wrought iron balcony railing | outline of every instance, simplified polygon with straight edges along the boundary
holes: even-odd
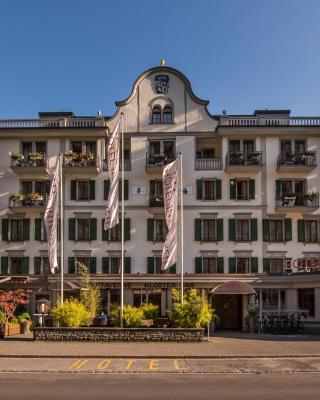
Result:
[[[23,194],[17,193],[12,193],[9,198],[9,207],[12,208],[37,208],[46,207],[48,199],[48,194],[34,193]]]
[[[175,154],[155,153],[157,154],[151,153],[147,153],[146,156],[146,166],[149,167],[156,167],[163,166],[168,164],[176,159],[176,155]]]
[[[276,207],[303,207],[318,208],[319,206],[319,195],[318,191],[313,193],[299,194],[290,194],[281,196],[276,198]]]
[[[9,165],[13,168],[27,168],[42,167],[46,167],[47,165],[47,159],[45,153],[30,153],[25,155],[21,153],[10,153],[11,164]]]
[[[262,165],[262,152],[260,151],[255,151],[250,153],[238,152],[228,152],[226,156],[226,166],[248,166],[252,165],[257,166]]]
[[[289,153],[282,153],[278,156],[278,160],[277,163],[278,167],[283,166],[300,166],[315,167],[316,165],[316,152],[291,152]]]

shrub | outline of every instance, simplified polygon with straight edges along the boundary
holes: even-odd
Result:
[[[21,324],[23,320],[30,321],[31,319],[30,314],[28,312],[24,312],[24,313],[19,314],[17,317],[18,322]]]
[[[205,327],[209,323],[210,323],[213,317],[213,310],[207,300],[204,294],[199,294],[196,289],[192,289],[184,293],[184,300],[182,304],[180,301],[180,291],[176,289],[172,289],[173,306],[173,310],[170,314],[170,319],[175,327],[188,328],[196,328]]]
[[[143,319],[144,319],[144,315],[143,311],[141,307],[137,308],[130,305],[127,305],[123,307],[123,326],[126,327],[140,327]],[[118,306],[114,307],[111,313],[113,317],[112,321],[112,325],[116,326],[120,326],[120,308],[121,307]]]
[[[151,303],[143,303],[141,306],[142,312],[143,310],[144,319],[156,319],[159,315],[159,308],[158,306]]]
[[[60,326],[67,327],[78,327],[82,325],[86,325],[90,319],[90,315],[83,304],[77,300],[71,299],[69,300],[65,300],[63,304],[58,304],[58,307],[53,308],[52,313],[54,320],[59,323]]]
[[[6,322],[5,314],[4,313],[0,311],[0,323],[2,323],[2,324]]]
[[[101,302],[100,291],[96,286],[96,285],[90,282],[90,274],[87,267],[83,264],[78,262],[77,267],[81,277],[81,286],[80,301],[85,307],[89,314],[92,320],[97,314],[98,309],[99,310]]]

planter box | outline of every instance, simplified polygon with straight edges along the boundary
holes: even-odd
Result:
[[[109,342],[113,341],[122,342],[199,342],[203,340],[204,334],[204,328],[118,328],[96,327],[64,328],[45,328],[34,328],[34,339],[38,341],[94,341]]]
[[[1,328],[0,329],[1,331],[0,336],[3,338],[7,336],[17,335],[20,334],[20,324],[2,324]]]

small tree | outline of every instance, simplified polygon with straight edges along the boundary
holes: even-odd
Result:
[[[0,308],[4,314],[6,323],[15,317],[15,310],[19,304],[28,304],[30,300],[29,297],[29,293],[31,293],[31,290],[17,289],[12,290],[0,290]]]
[[[63,304],[58,303],[57,307],[53,308],[52,313],[54,320],[59,323],[60,326],[67,327],[78,327],[82,325],[86,325],[90,317],[89,313],[83,304],[77,300],[73,299],[67,300],[66,299]]]
[[[84,305],[90,316],[90,319],[92,319],[96,316],[98,311],[100,307],[101,301],[100,291],[94,283],[90,282],[90,274],[87,267],[82,263],[78,262],[77,265],[81,278],[81,285],[80,302]]]
[[[208,302],[206,298],[204,293],[200,294],[196,289],[192,289],[184,293],[184,300],[182,304],[180,301],[180,291],[176,289],[172,289],[173,306],[173,310],[170,315],[170,318],[174,326],[184,328],[196,328],[205,327],[209,323],[210,323],[213,317],[213,310],[211,306]]]

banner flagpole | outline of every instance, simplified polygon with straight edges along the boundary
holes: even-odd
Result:
[[[184,153],[180,152],[180,204],[181,210],[180,208],[181,226],[181,303],[183,303],[184,297],[184,227],[183,222],[184,218],[183,211],[183,179],[182,181],[183,173],[183,165],[182,167],[183,161],[183,154]]]
[[[123,329],[123,316],[124,294],[124,140],[123,117],[123,113],[121,113],[121,283],[120,296],[121,300],[120,311],[120,325]]]
[[[59,170],[60,178],[60,286],[61,284],[60,293],[60,302],[63,303],[64,299],[64,214],[63,193],[63,163],[64,155],[60,153],[59,155],[60,161],[59,166],[60,172]]]

